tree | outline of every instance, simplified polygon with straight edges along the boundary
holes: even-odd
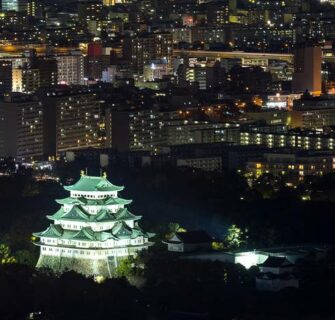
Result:
[[[15,252],[15,256],[16,260],[18,263],[27,265],[31,267],[34,267],[36,264],[37,258],[36,260],[36,255],[31,250],[23,249]]]
[[[11,251],[8,245],[6,244],[0,244],[0,263],[2,264],[6,264],[15,263],[16,261],[15,257],[11,255]]]
[[[234,224],[228,228],[228,232],[226,238],[225,237],[226,247],[230,249],[235,249],[239,248],[241,244],[245,242],[245,241],[243,238],[244,234],[243,231]]]
[[[178,223],[174,223],[172,222],[168,224],[168,232],[165,237],[167,239],[171,238],[175,233],[180,232],[186,232],[187,230],[179,225]]]
[[[124,277],[128,278],[128,277],[136,275],[138,272],[137,262],[135,258],[133,257],[129,257],[120,260],[118,265],[115,270],[115,276],[118,277]]]

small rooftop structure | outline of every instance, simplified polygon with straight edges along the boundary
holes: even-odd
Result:
[[[269,256],[264,262],[258,265],[259,267],[268,268],[279,268],[283,267],[292,266],[293,264],[289,262],[286,258],[287,257],[281,257]]]
[[[168,251],[181,252],[203,251],[211,249],[211,245],[213,240],[206,231],[202,230],[195,230],[197,231],[180,232],[176,232],[173,237],[166,241],[164,241],[168,246]]]
[[[277,291],[281,290],[285,288],[299,288],[299,282],[295,275],[293,274],[294,264],[292,263],[285,257],[269,256],[264,262],[258,265],[260,270],[260,274],[256,278],[256,290],[273,291]]]

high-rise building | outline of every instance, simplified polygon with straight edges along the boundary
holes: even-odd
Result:
[[[151,109],[123,111],[125,110],[110,110],[106,112],[106,128],[107,144],[116,149],[123,151],[127,150],[146,151],[158,151],[167,146],[200,143],[229,142],[233,142],[239,134],[235,132],[238,125],[234,125],[227,123],[221,123],[205,121],[199,121],[199,113],[197,109],[190,109],[183,111],[161,111],[153,108]]]
[[[81,53],[80,54],[76,54],[60,56],[56,56],[57,64],[57,75],[58,79],[57,80],[58,84],[79,85],[83,84],[84,78],[84,58]]]
[[[101,31],[103,19],[104,19],[103,5],[102,5],[101,1],[82,1],[84,2],[79,2],[78,9],[79,21],[81,22],[82,26],[87,28],[87,29],[92,35],[99,36]]]
[[[217,2],[212,2],[207,5],[207,20],[209,25],[215,27],[224,25],[229,23],[229,5],[225,3]]]
[[[123,46],[123,52],[124,58],[132,62],[135,72],[142,74],[144,70],[144,66],[150,63],[151,60],[163,59],[167,61],[168,68],[170,69],[172,65],[173,41],[171,33],[164,33],[149,33],[140,35],[136,37],[124,39]]]
[[[35,242],[40,248],[40,256],[37,264],[38,268],[49,268],[56,272],[62,272],[66,270],[73,270],[84,275],[107,278],[112,277],[115,269],[118,265],[121,259],[137,255],[137,253],[148,248],[152,243],[148,240],[154,235],[143,231],[137,223],[142,218],[129,212],[126,206],[133,201],[120,198],[118,192],[123,191],[123,187],[116,186],[107,180],[106,176],[96,177],[82,175],[79,181],[73,185],[65,187],[65,190],[70,192],[70,196],[56,201],[62,206],[55,214],[46,217],[53,223],[43,232],[34,233]]]
[[[65,86],[46,88],[38,93],[44,109],[45,116],[48,122],[46,125],[50,131],[49,135],[49,148],[47,156],[51,156],[58,155],[63,152],[70,150],[92,147],[96,148],[105,147],[106,138],[105,137],[105,129],[103,109],[103,105],[94,92],[90,92],[86,87],[81,87],[75,88]]]
[[[41,10],[41,5],[39,1],[37,0],[28,0],[27,3],[27,13],[29,16],[36,17],[38,16]]]
[[[17,148],[17,110],[11,106],[5,105],[2,103],[0,103],[0,158],[11,157],[15,157]]]
[[[0,126],[0,157],[13,157],[20,161],[40,160],[43,159],[44,147],[44,139],[49,138],[43,134],[43,125],[44,121],[43,116],[43,109],[41,103],[29,95],[23,94],[9,94],[0,103],[0,117],[1,121]]]
[[[197,85],[200,90],[204,90],[221,86],[224,82],[224,77],[225,75],[224,68],[221,67],[219,62],[206,63],[199,63],[192,67],[185,64],[181,65],[178,70],[179,84],[182,87],[186,85],[193,84]]]
[[[151,109],[147,109],[143,110],[125,111],[119,110],[121,111],[108,110],[106,119],[107,144],[121,151],[130,150],[153,150],[157,149],[165,143],[164,133],[163,114],[157,110]]]
[[[12,62],[10,61],[0,61],[0,95],[11,92],[12,90]]]
[[[43,57],[43,58],[36,59],[35,63],[34,63],[36,67],[39,71],[39,76],[40,80],[39,83],[39,87],[44,87],[53,86],[57,84],[57,63],[56,59],[47,57]]]
[[[31,69],[24,67],[22,68],[14,68],[12,71],[12,91],[15,92],[28,93],[32,93],[36,91],[40,86],[40,70],[38,69]]]
[[[103,64],[103,50],[102,43],[98,42],[93,42],[88,44],[88,53],[86,59],[86,77],[93,80],[99,80],[102,78]]]
[[[307,90],[313,94],[321,94],[321,69],[322,55],[321,48],[317,46],[301,46],[296,49],[295,58],[295,70],[293,75],[292,88],[293,92],[304,92]]]

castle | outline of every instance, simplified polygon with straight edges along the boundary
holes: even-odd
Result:
[[[53,223],[44,231],[32,234],[37,239],[34,243],[40,247],[40,256],[36,268],[49,268],[56,272],[62,272],[66,270],[73,270],[88,276],[113,277],[113,271],[118,265],[120,259],[131,256],[135,256],[140,251],[146,249],[153,243],[148,240],[154,235],[143,231],[137,223],[142,218],[131,213],[126,207],[133,201],[120,198],[117,194],[125,188],[114,185],[108,181],[106,175],[100,177],[83,175],[75,184],[63,188],[71,193],[67,198],[55,200],[62,206],[57,212],[46,217]]]

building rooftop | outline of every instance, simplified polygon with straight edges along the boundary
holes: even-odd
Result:
[[[275,268],[292,266],[292,264],[285,258],[287,257],[283,257],[269,256],[263,263],[258,265],[258,266],[262,267]]]
[[[176,235],[181,241],[181,242],[190,244],[195,243],[205,243],[212,242],[213,240],[208,234],[208,233],[202,230],[196,230],[198,231],[179,232],[176,233]]]

